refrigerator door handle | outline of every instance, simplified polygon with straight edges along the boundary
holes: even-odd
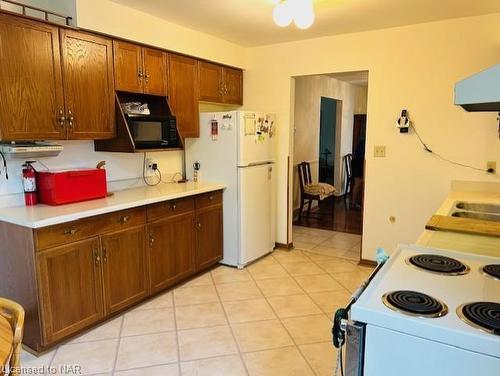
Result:
[[[262,162],[251,162],[247,164],[249,165],[243,166],[238,166],[241,167],[250,167],[263,165],[274,164],[274,162],[272,161],[266,161]]]

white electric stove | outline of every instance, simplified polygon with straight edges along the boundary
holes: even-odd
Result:
[[[351,308],[347,334],[346,376],[419,376],[423,375],[456,376],[496,376],[500,375],[500,258],[481,256],[414,246],[401,246],[376,274]]]

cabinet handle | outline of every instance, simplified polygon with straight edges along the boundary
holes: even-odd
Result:
[[[68,119],[68,124],[70,127],[74,127],[73,126],[74,117],[73,114],[71,110],[68,110],[68,116],[67,121]]]
[[[174,203],[173,202],[170,206],[170,209],[173,211],[175,211],[177,207],[178,206]]]
[[[119,222],[123,224],[129,221],[130,217],[129,215],[125,215],[125,216],[120,217]]]
[[[144,76],[141,69],[139,69],[138,73],[138,77],[141,78]]]
[[[201,222],[198,222],[196,226],[197,226],[198,229],[201,229],[202,227],[202,226]]]
[[[149,246],[152,247],[153,247],[153,245],[155,241],[153,234],[150,234],[149,239]]]
[[[99,250],[95,249],[92,251],[94,252],[94,256],[95,264],[98,265],[100,264],[101,259],[98,253],[98,251]]]
[[[103,248],[103,262],[106,263],[107,263],[107,249],[105,248]]]
[[[212,196],[209,196],[209,200],[212,201],[214,200],[214,196],[210,195]]]
[[[72,227],[70,228],[66,228],[64,231],[64,235],[73,235],[77,232],[76,228]]]
[[[64,115],[64,111],[63,110],[59,110],[58,117],[58,121],[60,126],[63,127],[64,127],[64,122],[65,124],[66,119]]]

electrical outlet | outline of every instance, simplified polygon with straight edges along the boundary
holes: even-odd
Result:
[[[157,165],[157,163],[154,159],[150,158],[148,158],[147,160],[146,158],[145,166],[148,171],[152,171],[154,165]]]
[[[384,158],[386,155],[386,146],[380,145],[376,146],[374,146],[374,157],[377,158]]]
[[[486,168],[487,169],[489,173],[495,174],[496,172],[496,161],[487,161]]]

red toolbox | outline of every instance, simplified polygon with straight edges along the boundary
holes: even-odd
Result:
[[[57,205],[107,197],[106,169],[82,169],[48,172],[50,171],[41,171],[36,173],[36,177],[39,202],[50,205]]]

